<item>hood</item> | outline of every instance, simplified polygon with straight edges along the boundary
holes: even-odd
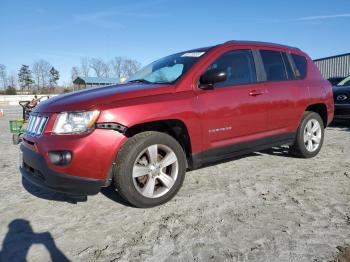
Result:
[[[333,86],[333,91],[334,93],[338,93],[338,94],[342,93],[346,92],[344,93],[349,93],[350,91],[350,86],[339,86],[335,85],[337,86]]]
[[[128,83],[126,84],[122,84],[86,89],[77,91],[63,95],[56,96],[38,104],[35,111],[40,112],[52,113],[57,112],[87,110],[94,109],[100,106],[108,104],[116,101],[162,94],[173,92],[175,88],[171,85],[139,83]]]

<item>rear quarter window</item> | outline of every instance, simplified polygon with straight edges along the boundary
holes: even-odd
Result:
[[[284,52],[280,53],[282,54],[283,59],[285,66],[285,67],[287,74],[289,80],[293,80],[295,79],[295,75],[289,60],[286,53]]]
[[[304,79],[306,77],[307,73],[307,61],[305,57],[300,55],[292,54],[292,57],[294,61],[296,68],[296,75],[297,79]]]

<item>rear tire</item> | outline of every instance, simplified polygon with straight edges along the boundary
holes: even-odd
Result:
[[[117,156],[113,175],[115,187],[120,195],[131,204],[136,207],[146,208],[156,206],[165,203],[174,197],[183,184],[186,170],[186,159],[184,151],[178,142],[172,137],[164,133],[150,131],[137,134],[126,141],[120,150]]]
[[[296,157],[305,158],[310,158],[316,156],[320,151],[323,144],[324,136],[324,126],[323,121],[320,115],[314,112],[306,111],[304,114],[299,127],[297,131],[296,137],[294,143],[290,148],[290,153]]]

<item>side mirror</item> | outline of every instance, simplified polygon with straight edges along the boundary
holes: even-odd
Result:
[[[227,75],[225,71],[221,69],[213,69],[204,73],[200,78],[199,84],[199,88],[204,89],[212,89],[214,88],[214,84],[217,83],[226,81],[227,77]]]

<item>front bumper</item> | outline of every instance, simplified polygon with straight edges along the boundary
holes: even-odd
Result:
[[[116,131],[110,130],[96,129],[92,132],[84,135],[56,135],[49,133],[49,132],[39,136],[30,136],[26,134],[23,137],[23,145],[40,155],[44,158],[49,169],[57,173],[66,174],[72,176],[98,180],[106,180],[111,167],[120,148],[127,138],[122,134]],[[55,165],[50,161],[49,154],[50,151],[70,151],[72,155],[72,159],[68,165],[62,166]]]
[[[337,120],[346,119],[350,119],[350,104],[335,104],[335,110],[334,119]]]
[[[76,195],[94,195],[99,193],[101,187],[105,185],[105,181],[103,180],[79,177],[77,177],[61,173],[56,172],[49,168],[44,157],[23,145],[21,145],[22,157],[22,163],[20,167],[20,170],[23,177],[25,179],[37,186],[48,189],[52,191]]]

